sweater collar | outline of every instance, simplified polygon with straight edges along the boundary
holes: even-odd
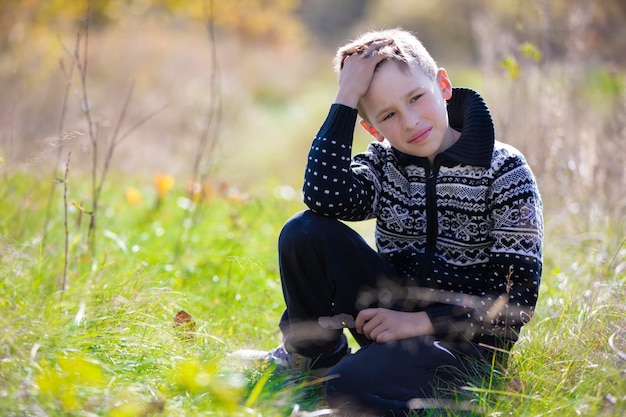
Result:
[[[449,123],[452,128],[461,131],[461,136],[452,146],[440,154],[439,158],[451,159],[457,163],[486,167],[490,167],[495,140],[494,124],[489,110],[480,94],[469,88],[454,88],[452,96],[448,102],[448,110]],[[424,157],[418,157],[406,154],[394,148],[396,156],[402,165],[413,165],[428,166],[428,160]]]

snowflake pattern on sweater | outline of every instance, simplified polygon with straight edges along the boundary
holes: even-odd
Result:
[[[305,174],[304,201],[315,212],[349,221],[376,218],[376,244],[379,252],[393,264],[406,281],[407,290],[404,308],[427,311],[438,338],[492,341],[494,337],[516,340],[522,325],[530,319],[537,301],[542,264],[543,224],[541,199],[534,176],[522,154],[513,147],[496,141],[490,113],[480,95],[472,90],[455,88],[448,104],[450,125],[463,133],[452,147],[437,156],[432,167],[427,159],[404,154],[386,143],[371,143],[366,151],[352,157],[352,141],[357,114],[354,109],[335,103],[312,145]]]

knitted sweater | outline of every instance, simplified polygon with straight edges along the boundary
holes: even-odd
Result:
[[[531,318],[536,303],[541,276],[543,229],[542,204],[534,176],[521,153],[512,147],[496,141],[490,112],[479,94],[471,90],[455,88],[448,103],[449,125],[462,133],[454,145],[436,156],[432,167],[427,159],[402,153],[386,142],[369,144],[367,151],[351,157],[353,136],[358,111],[340,104],[334,104],[311,147],[305,174],[304,201],[315,212],[348,221],[376,218],[376,245],[380,254],[391,262],[406,281],[405,299],[412,303],[411,311],[425,311],[431,320],[437,338],[492,343],[504,340],[515,341],[521,328]]]

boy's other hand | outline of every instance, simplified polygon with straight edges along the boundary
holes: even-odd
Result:
[[[431,321],[425,312],[403,312],[391,310],[383,308],[371,308],[360,311],[355,321],[355,327],[357,331],[372,340],[378,343],[385,343],[408,338],[426,335],[434,333]]]
[[[341,104],[357,109],[358,102],[363,95],[367,92],[374,74],[376,66],[385,59],[385,56],[378,54],[379,49],[390,44],[392,40],[385,40],[371,43],[366,49],[359,51],[355,50],[344,59],[342,68],[339,77],[339,88],[335,102]]]

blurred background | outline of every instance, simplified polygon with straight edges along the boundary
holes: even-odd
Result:
[[[622,0],[339,0],[186,0],[100,0],[91,2],[71,0],[0,0],[0,170],[25,170],[43,177],[65,166],[67,151],[72,151],[72,172],[89,172],[93,151],[84,110],[88,105],[93,133],[103,148],[112,139],[121,116],[120,130],[128,133],[114,150],[112,169],[121,173],[151,178],[156,172],[171,175],[184,182],[198,173],[193,168],[201,155],[205,173],[259,195],[276,184],[299,191],[309,145],[334,98],[338,80],[331,67],[336,48],[364,31],[399,26],[416,32],[441,67],[446,67],[454,85],[477,89],[486,99],[495,119],[498,138],[523,150],[538,178],[547,212],[553,222],[572,214],[589,221],[604,216],[624,216],[626,201],[626,3]],[[354,151],[364,150],[369,140],[358,128]],[[82,76],[75,63],[84,63]]]

